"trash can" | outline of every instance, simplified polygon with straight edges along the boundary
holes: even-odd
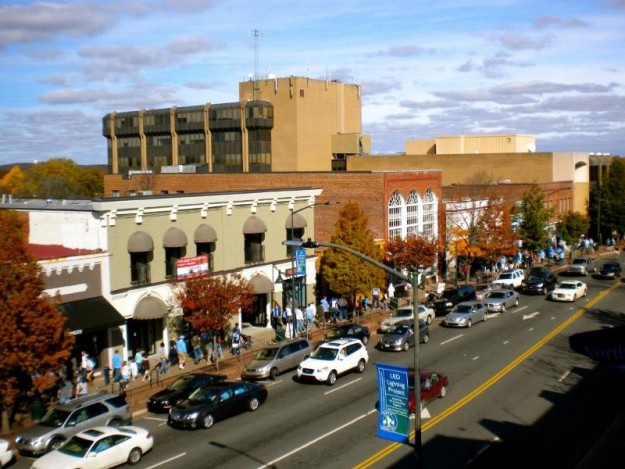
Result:
[[[392,310],[396,310],[398,306],[398,299],[394,297],[390,299],[390,309]]]
[[[280,327],[281,328],[276,328],[275,333],[275,340],[278,342],[284,341],[285,339],[285,329]]]

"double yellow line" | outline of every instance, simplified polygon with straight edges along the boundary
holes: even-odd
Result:
[[[586,309],[590,308],[600,301],[612,291],[617,288],[620,282],[615,282],[612,286],[602,292],[584,306],[578,310],[569,318],[550,332],[522,354],[491,377],[471,392],[436,416],[430,419],[421,426],[422,434],[459,410],[487,389],[505,376],[558,334],[583,315]],[[365,460],[354,467],[354,469],[364,469],[370,467],[404,445],[399,443],[392,443]],[[408,437],[413,440],[416,434],[413,430]]]

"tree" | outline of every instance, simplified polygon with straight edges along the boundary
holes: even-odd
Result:
[[[9,431],[8,413],[14,405],[18,395],[33,392],[42,392],[50,388],[55,382],[54,373],[69,359],[75,338],[67,334],[65,323],[66,319],[56,307],[59,299],[55,301],[43,293],[45,285],[39,266],[27,251],[24,241],[24,224],[14,211],[0,210],[0,307],[3,323],[0,329],[0,401],[3,431]]]
[[[103,181],[104,171],[96,168],[82,168],[70,159],[58,158],[39,163],[33,166],[26,174],[23,191],[18,196],[23,197],[29,197],[63,199],[85,198],[100,197],[103,192]]]
[[[579,240],[582,235],[588,232],[590,225],[589,217],[578,212],[568,212],[562,216],[556,227],[558,233],[566,243],[570,246]]]
[[[525,191],[522,197],[520,207],[518,207],[517,212],[521,220],[520,225],[520,237],[523,241],[525,247],[529,250],[535,252],[545,247],[549,235],[547,231],[548,225],[554,211],[550,208],[546,206],[546,199],[544,191],[537,186],[533,186]]]
[[[395,268],[400,270],[415,271],[421,266],[426,267],[432,266],[436,260],[438,248],[436,241],[422,235],[411,235],[403,239],[397,237],[389,241],[387,247],[387,251],[390,259]]]
[[[625,184],[622,183],[625,179],[625,159],[614,156],[610,165],[608,174],[605,177],[601,186],[598,186],[593,189],[590,196],[589,213],[592,222],[590,232],[591,235],[597,235],[597,242],[604,240],[613,235],[617,238],[622,235],[625,228]]]
[[[326,249],[321,260],[321,275],[328,284],[331,290],[337,294],[344,296],[354,305],[357,293],[370,292],[373,287],[384,285],[385,275],[383,270],[369,263],[346,251],[335,249]],[[371,231],[368,227],[368,220],[358,203],[348,202],[341,210],[335,225],[335,232],[331,240],[332,243],[348,247],[381,262],[382,252],[375,242]]]
[[[184,319],[191,324],[194,329],[200,333],[210,332],[212,337],[214,351],[216,346],[216,338],[229,323],[231,317],[237,315],[240,309],[247,310],[252,304],[254,293],[248,281],[237,273],[225,276],[210,274],[205,276],[186,279],[182,282],[172,283],[171,287],[176,304],[184,311]],[[220,364],[216,361],[217,369]]]
[[[18,165],[14,165],[0,180],[0,193],[5,194],[9,194],[15,196],[19,194],[23,191],[24,181],[25,176],[21,169]]]

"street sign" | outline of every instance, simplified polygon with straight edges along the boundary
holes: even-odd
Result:
[[[408,368],[384,364],[376,364],[378,383],[379,412],[377,436],[383,438],[393,441],[408,444],[409,442],[410,421],[409,416],[409,397]]]
[[[296,256],[296,276],[305,275],[306,273],[306,249],[302,248],[298,248],[295,252]]]

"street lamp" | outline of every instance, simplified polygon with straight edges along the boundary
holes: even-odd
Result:
[[[296,247],[301,246],[301,240],[299,240],[300,246],[290,245],[291,249],[291,301],[292,323],[292,338],[295,334],[296,319],[295,310],[296,275],[296,261],[295,257]],[[291,222],[290,225],[290,241],[295,242],[294,235],[295,228],[294,225],[294,215],[309,208],[320,205],[326,205],[326,206],[338,204],[338,201],[328,201],[309,204],[297,210],[294,210],[294,204],[289,206]]]
[[[422,467],[422,443],[421,420],[421,388],[419,366],[419,323],[418,316],[419,296],[418,292],[420,268],[412,272],[411,276],[407,276],[364,254],[348,247],[332,243],[319,242],[313,241],[309,238],[306,242],[285,241],[282,243],[289,246],[309,248],[324,247],[347,251],[355,256],[368,262],[403,280],[412,284],[413,299],[412,297],[414,320],[414,331],[416,335],[415,339],[414,354],[414,364],[415,382],[414,389],[415,411],[415,434],[414,453],[416,461],[416,467]]]

